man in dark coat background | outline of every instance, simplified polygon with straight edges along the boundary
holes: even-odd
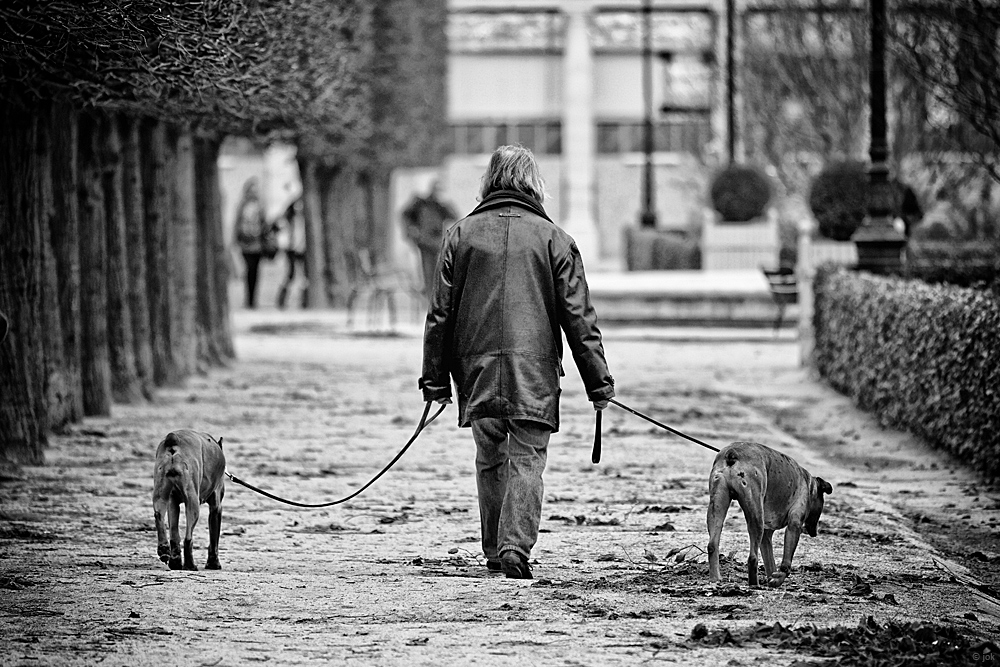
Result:
[[[449,205],[439,199],[439,183],[435,180],[431,185],[429,193],[424,197],[415,197],[403,212],[406,235],[416,247],[420,256],[422,273],[424,282],[423,288],[425,296],[429,297],[434,286],[434,273],[438,254],[447,225],[456,219],[456,215]]]
[[[453,225],[447,233],[436,264],[435,280],[424,332],[423,368],[420,383],[425,401],[451,402],[451,378],[458,391],[459,427],[471,427],[477,446],[476,466],[483,548],[490,571],[503,571],[508,578],[532,578],[527,560],[537,539],[543,495],[543,477],[550,434],[558,430],[563,331],[591,402],[600,411],[614,395],[614,383],[607,366],[595,311],[591,303],[581,256],[573,239],[550,220],[543,209],[544,185],[532,153],[522,146],[502,146],[493,153],[480,187],[480,203],[470,215]]]

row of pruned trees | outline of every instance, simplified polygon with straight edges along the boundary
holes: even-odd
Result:
[[[49,102],[27,105],[21,101],[0,106],[0,117],[7,132],[0,144],[0,223],[5,242],[0,254],[0,308],[11,320],[10,335],[0,348],[0,437],[8,457],[37,461],[46,432],[89,415],[109,415],[112,402],[131,402],[152,397],[156,385],[175,384],[204,364],[223,364],[234,356],[228,321],[227,282],[217,170],[218,138],[199,136],[190,128],[108,112],[79,112],[64,104]]]
[[[338,296],[333,286],[351,279],[342,263],[344,245],[366,244],[377,258],[386,246],[390,168],[430,162],[440,158],[444,125],[444,3],[413,0],[291,0],[281,3],[246,3],[241,0],[107,0],[82,11],[75,4],[16,1],[0,4],[0,310],[11,320],[10,334],[0,345],[0,456],[21,462],[41,462],[47,433],[89,415],[109,415],[113,403],[149,399],[158,386],[177,384],[199,369],[230,362],[234,355],[229,322],[227,240],[223,238],[217,161],[220,144],[227,134],[296,143],[306,205],[310,305],[322,307]]]

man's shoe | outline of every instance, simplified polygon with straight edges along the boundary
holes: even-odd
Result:
[[[499,573],[503,571],[502,563],[500,559],[487,559],[487,568],[490,573]]]
[[[533,579],[527,559],[519,553],[513,550],[504,552],[501,556],[501,560],[502,570],[507,578],[518,579]]]

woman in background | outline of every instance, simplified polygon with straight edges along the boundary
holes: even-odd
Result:
[[[287,272],[279,291],[277,303],[279,308],[285,308],[290,288],[295,279],[297,266],[302,267],[302,275],[305,276],[305,253],[306,249],[305,234],[305,221],[302,208],[302,201],[300,197],[289,205],[284,214],[285,223],[282,232],[282,241],[281,245],[285,251],[287,263]],[[302,296],[302,307],[305,307],[305,301],[307,292],[303,287]]]
[[[263,207],[259,197],[257,178],[250,177],[245,183],[241,200],[237,209],[235,229],[236,233],[236,241],[244,260],[245,268],[245,307],[252,309],[256,307],[256,294],[260,261],[263,254],[264,237],[267,230]]]

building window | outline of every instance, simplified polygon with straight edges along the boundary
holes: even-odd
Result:
[[[537,143],[537,149],[532,149],[533,151],[544,154],[559,154],[562,152],[561,137],[561,124],[557,122],[545,124],[542,128],[543,136]]]
[[[677,114],[672,118],[659,120],[653,125],[654,152],[678,152],[701,156],[705,145],[711,138],[708,115],[703,114]],[[597,124],[597,153],[608,154],[635,152],[644,152],[644,123],[640,121],[612,122],[604,121]]]
[[[449,47],[452,53],[560,53],[564,47],[566,15],[554,9],[536,11],[532,10],[521,11],[493,10],[488,8],[481,11],[462,10],[449,12],[447,26]]]
[[[452,151],[456,154],[489,154],[498,146],[507,144],[520,143],[536,154],[561,154],[561,123],[557,121],[537,121],[535,122],[503,123],[456,123],[451,126]]]
[[[487,139],[486,135],[489,128],[485,125],[469,124],[466,129],[467,137],[466,149],[461,152],[472,153],[480,153],[491,152],[487,147],[491,142]]]
[[[511,127],[511,139],[513,143],[518,143],[524,146],[529,147],[537,145],[536,134],[537,127],[532,124],[518,124]]]
[[[655,51],[668,50],[690,52],[700,52],[714,49],[716,38],[716,18],[712,9],[690,7],[686,8],[655,8],[651,14],[652,46]],[[591,43],[596,52],[638,52],[642,51],[645,26],[643,11],[635,10],[624,10],[610,8],[598,10],[590,19]]]

